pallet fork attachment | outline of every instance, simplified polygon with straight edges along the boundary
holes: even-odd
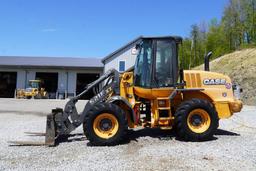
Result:
[[[56,132],[54,118],[54,114],[51,114],[47,115],[46,127],[46,131],[45,133],[37,132],[23,132],[29,136],[45,136],[45,142],[41,142],[25,141],[9,141],[7,142],[11,145],[9,146],[47,146],[52,147],[56,145],[56,139],[57,141]]]

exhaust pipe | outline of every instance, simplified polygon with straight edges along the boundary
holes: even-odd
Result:
[[[210,71],[209,64],[209,60],[212,55],[212,54],[211,50],[204,58],[204,70],[206,71]]]

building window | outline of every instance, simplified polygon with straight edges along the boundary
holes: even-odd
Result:
[[[125,61],[119,61],[119,72],[121,72],[125,71]]]

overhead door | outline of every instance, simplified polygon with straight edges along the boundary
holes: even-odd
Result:
[[[45,88],[45,89],[48,93],[49,94],[49,98],[53,99],[56,98],[56,94],[58,86],[58,73],[44,72],[36,72],[36,79],[43,81],[42,82],[42,87]]]
[[[13,98],[15,93],[16,86],[17,80],[17,72],[0,72],[0,97],[3,98]]]
[[[88,84],[93,82],[94,81],[99,78],[99,74],[95,74],[83,73],[78,73],[77,76],[76,94],[78,94],[82,92]],[[86,95],[81,98],[83,99],[87,99],[87,100],[91,98],[94,94],[92,90],[90,91],[86,94]]]

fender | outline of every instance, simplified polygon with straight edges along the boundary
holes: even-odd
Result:
[[[134,123],[135,121],[135,114],[131,105],[128,100],[120,96],[112,96],[111,98],[107,100],[107,102],[112,103],[114,103],[120,101],[122,102],[128,107],[131,118]]]

